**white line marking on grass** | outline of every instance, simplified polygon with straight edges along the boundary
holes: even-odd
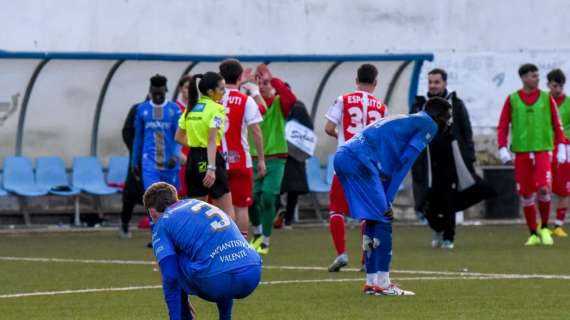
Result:
[[[0,299],[20,298],[38,296],[48,296],[70,294],[72,294],[106,292],[117,292],[141,290],[156,289],[162,289],[162,285],[149,285],[145,286],[118,287],[114,288],[101,288],[83,289],[69,290],[53,291],[7,294],[0,295]],[[286,280],[264,281],[260,282],[260,285],[270,285],[293,284],[322,283],[358,282],[363,282],[364,278],[342,278],[340,279],[316,279],[294,280]],[[496,278],[482,277],[411,277],[405,278],[396,278],[393,280],[404,281],[442,280],[465,280],[478,279],[484,280]]]
[[[493,273],[465,272],[437,271],[423,270],[392,270],[391,273],[400,274],[433,275],[449,276],[472,277],[489,277],[503,279],[547,279],[570,280],[570,275],[535,274],[515,274]],[[56,258],[26,257],[0,256],[0,261],[16,261],[39,262],[74,263],[97,264],[141,265],[153,265],[154,261],[130,260],[116,260],[94,259],[76,259]],[[263,266],[263,269],[274,270],[287,270],[310,271],[326,271],[328,268],[315,266]],[[342,271],[355,272],[360,272],[360,270],[355,268],[346,268]]]
[[[39,262],[48,262],[71,263],[99,264],[111,264],[134,265],[152,265],[153,261],[127,260],[111,260],[89,259],[76,259],[54,258],[25,257],[16,257],[4,256],[0,257],[0,261],[16,261]]]

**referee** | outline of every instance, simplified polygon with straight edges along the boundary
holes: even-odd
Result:
[[[204,201],[210,196],[214,205],[220,208],[234,219],[235,217],[230,194],[225,161],[217,149],[220,144],[224,130],[225,116],[225,110],[223,106],[216,102],[221,100],[225,92],[225,84],[222,77],[217,73],[211,71],[204,74],[195,74],[190,81],[187,107],[179,121],[179,127],[176,133],[176,141],[184,146],[190,147],[186,170],[186,176],[187,196]]]

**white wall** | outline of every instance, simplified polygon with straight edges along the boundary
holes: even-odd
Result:
[[[382,53],[386,51],[436,51],[459,50],[508,51],[522,49],[570,49],[570,28],[566,28],[570,2],[559,0],[431,0],[278,0],[160,0],[3,0],[0,12],[0,48],[7,50],[141,52],[212,54],[290,54],[326,53],[333,54],[360,53]]]

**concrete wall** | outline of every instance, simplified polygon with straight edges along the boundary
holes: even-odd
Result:
[[[438,0],[434,1],[412,0],[282,0],[278,1],[258,0],[152,0],[20,0],[4,1],[0,13],[0,42],[3,49],[11,50],[138,52],[199,53],[207,54],[348,53],[382,53],[386,51],[436,51],[460,50],[507,51],[523,49],[570,49],[570,42],[561,40],[570,38],[566,12],[570,12],[570,2],[553,0]]]

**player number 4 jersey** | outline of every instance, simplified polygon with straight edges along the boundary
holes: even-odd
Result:
[[[326,114],[326,118],[336,124],[338,129],[338,147],[342,146],[347,141],[360,132],[368,125],[387,116],[388,110],[386,106],[377,98],[373,95],[369,93],[361,91],[357,91],[343,95],[337,98]]]

